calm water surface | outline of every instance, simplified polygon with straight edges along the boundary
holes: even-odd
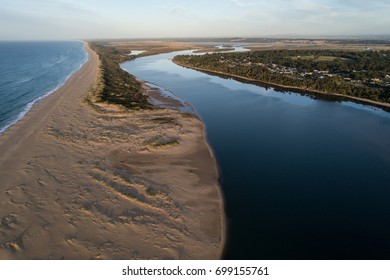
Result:
[[[348,102],[331,102],[319,100],[293,93],[281,93],[274,90],[209,75],[174,65],[170,60],[174,55],[187,52],[178,52],[136,59],[121,65],[124,69],[143,80],[159,85],[191,103],[206,125],[208,139],[216,155],[221,174],[220,180],[225,197],[228,222],[228,241],[225,254],[226,259],[390,259],[390,114],[381,110]]]

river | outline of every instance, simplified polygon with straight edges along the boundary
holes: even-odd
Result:
[[[220,181],[224,196],[228,224],[227,241],[224,258],[229,259],[390,259],[390,114],[379,109],[350,102],[339,102],[322,100],[290,92],[279,92],[271,88],[266,88],[210,75],[175,65],[171,60],[176,54],[186,54],[191,52],[185,51],[139,58],[121,65],[125,70],[142,80],[158,85],[191,103],[206,126],[207,138],[216,156],[220,170]]]

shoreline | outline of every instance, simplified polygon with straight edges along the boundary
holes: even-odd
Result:
[[[206,140],[205,129],[199,118],[187,113],[182,113],[175,109],[148,109],[133,111],[105,103],[96,103],[100,110],[95,110],[85,100],[88,93],[96,84],[100,65],[98,55],[85,45],[89,60],[59,89],[34,106],[25,117],[5,131],[0,137],[0,177],[3,183],[0,187],[0,259],[221,259],[225,243],[225,221],[223,198],[218,181],[218,171],[215,158]]]
[[[227,218],[225,214],[225,200],[222,188],[219,182],[220,175],[218,162],[215,156],[214,151],[210,145],[207,139],[207,134],[205,125],[196,112],[191,103],[187,103],[191,106],[192,112],[186,112],[196,117],[200,122],[202,126],[203,135],[203,139],[204,145],[206,145],[211,158],[214,162],[213,167],[218,179],[217,185],[218,185],[217,189],[220,200],[220,208],[221,230],[221,244],[218,255],[219,255],[218,259],[222,259],[224,252],[227,240]],[[167,97],[164,95],[160,95],[158,106],[170,108],[176,107],[177,110],[181,110],[180,107],[184,109],[187,105],[182,103],[182,101],[189,102],[178,97],[172,92],[169,93],[173,94],[176,98]],[[161,89],[166,90],[163,88],[155,88],[147,84],[155,85],[149,82],[141,80],[136,78],[141,82],[143,86],[144,91],[156,91],[161,93]],[[179,103],[175,102],[179,100]],[[152,98],[154,96],[149,96]]]
[[[79,41],[83,44],[83,48],[84,50],[86,55],[85,60],[83,60],[79,66],[65,77],[64,81],[59,84],[53,89],[48,91],[34,100],[30,101],[25,107],[23,111],[18,114],[11,122],[12,123],[7,124],[2,128],[0,128],[0,136],[5,133],[8,129],[24,118],[32,108],[38,104],[43,100],[63,87],[71,77],[77,74],[77,73],[83,66],[88,60],[88,53],[86,50],[85,46],[87,43],[83,41]]]
[[[209,151],[210,155],[214,162],[214,168],[218,178],[218,189],[217,187],[218,194],[220,198],[220,208],[221,230],[221,244],[218,255],[218,259],[223,259],[224,254],[227,241],[227,218],[225,212],[225,199],[220,182],[219,177],[220,179],[220,173],[219,171],[220,169],[216,158],[214,152],[207,139],[207,136],[205,124],[201,121],[203,126],[203,140]]]
[[[200,67],[190,66],[180,63],[174,60],[171,60],[176,64],[183,67],[203,72],[211,74],[221,75],[227,77],[234,78],[252,83],[259,84],[265,86],[270,86],[276,89],[284,90],[306,94],[313,96],[313,95],[318,94],[325,97],[334,97],[342,99],[341,101],[351,101],[365,105],[369,105],[385,110],[390,111],[390,104],[382,102],[351,96],[341,94],[337,93],[332,93],[314,90],[291,86],[287,86],[270,82],[263,81],[255,79],[223,72],[208,69]]]
[[[65,93],[72,88],[72,84],[76,81],[86,76],[88,71],[93,71],[93,65],[85,65],[89,62],[90,58],[93,53],[86,42],[83,42],[84,48],[87,53],[87,60],[75,72],[66,79],[62,86],[48,94],[44,96],[39,97],[37,102],[24,114],[24,116],[0,134],[0,145],[18,144],[14,139],[10,139],[13,134],[17,134],[18,131],[28,130],[30,123],[35,124],[39,127],[41,127],[43,122],[53,110],[55,106],[59,106],[62,101],[66,98]],[[25,132],[15,138],[17,141],[26,140],[22,138],[30,136],[32,132]],[[95,82],[87,81],[88,85],[84,85],[83,89],[87,87],[86,92],[91,87],[92,87]],[[6,155],[3,151],[3,156],[0,162],[2,164]],[[48,109],[46,113],[43,108]]]

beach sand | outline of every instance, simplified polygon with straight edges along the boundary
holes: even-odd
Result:
[[[84,101],[87,92],[95,84],[99,71],[99,60],[96,54],[86,46],[89,54],[89,61],[57,91],[39,103],[21,120],[0,136],[0,259],[215,259],[221,257],[224,241],[225,226],[222,196],[218,184],[218,173],[215,160],[206,142],[203,124],[196,116],[171,109],[129,111],[117,106],[101,103],[98,111]]]

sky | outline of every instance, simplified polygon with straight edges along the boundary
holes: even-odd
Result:
[[[390,35],[390,0],[243,0],[189,0],[185,1],[173,0],[0,0],[0,40],[46,40],[134,38],[217,37],[262,37],[278,35],[337,35]]]

